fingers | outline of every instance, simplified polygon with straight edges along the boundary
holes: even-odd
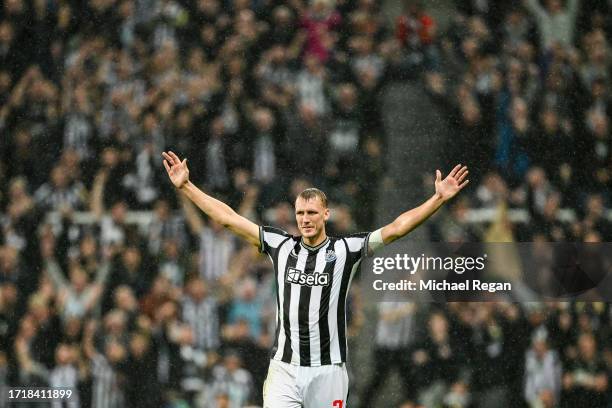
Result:
[[[469,182],[469,178],[468,180],[466,180],[462,183],[459,185],[459,189],[463,189]]]
[[[467,166],[463,166],[457,171],[456,176],[458,176],[462,173],[466,171],[467,171],[468,167]],[[459,166],[461,166],[460,164]]]
[[[170,151],[169,152],[170,156],[173,158],[174,162],[174,164],[178,164],[181,163],[181,162],[179,158],[174,152]]]
[[[436,181],[439,182],[440,182],[442,178],[442,174],[441,174],[440,170],[436,170]]]
[[[469,171],[468,171],[466,166],[464,166],[455,176],[458,182],[461,183],[465,178],[468,175]]]
[[[186,166],[186,159],[181,162],[179,158],[174,152],[170,151],[166,152],[162,152],[162,156],[164,157],[164,165],[168,164],[170,168],[171,167],[175,165],[177,165],[182,164]]]
[[[169,166],[171,165],[169,165],[167,160],[163,160],[163,163],[165,168],[167,172],[170,172],[171,167]]]
[[[449,174],[450,177],[455,177],[456,173],[461,169],[461,164],[458,164],[453,168]]]
[[[187,159],[185,158],[182,163],[183,167],[184,165],[185,170],[188,170],[187,163]]]
[[[167,153],[165,152],[163,152],[162,155],[164,158],[169,164],[171,167],[174,163],[173,158]]]

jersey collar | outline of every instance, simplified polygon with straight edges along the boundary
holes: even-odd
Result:
[[[326,245],[329,241],[329,237],[327,236],[325,240],[318,245],[313,247],[313,246],[308,245],[304,242],[303,237],[300,238],[300,242],[303,248],[304,248],[310,251],[315,251],[321,248]]]

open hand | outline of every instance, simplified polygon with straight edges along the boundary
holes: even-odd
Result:
[[[171,181],[176,188],[180,188],[189,181],[189,171],[187,165],[187,160],[185,159],[181,162],[179,158],[176,154],[171,151],[167,152],[163,152],[162,154],[164,158],[163,163],[166,170]]]
[[[445,202],[453,197],[470,182],[465,179],[468,173],[467,166],[462,167],[459,163],[447,176],[444,180],[440,171],[436,169],[435,191]]]

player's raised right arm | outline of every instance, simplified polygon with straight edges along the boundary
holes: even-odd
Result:
[[[164,161],[162,161],[170,179],[176,188],[213,220],[227,228],[253,245],[260,247],[259,226],[239,214],[226,204],[206,194],[195,185],[189,181],[189,172],[186,158],[181,162],[178,156],[174,153],[170,151],[168,152],[163,152]]]

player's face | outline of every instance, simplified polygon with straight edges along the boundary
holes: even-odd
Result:
[[[298,228],[304,238],[312,238],[317,236],[324,232],[325,223],[328,219],[330,214],[329,209],[325,207],[319,198],[314,198],[307,200],[300,197],[296,200],[295,208],[296,220]]]

